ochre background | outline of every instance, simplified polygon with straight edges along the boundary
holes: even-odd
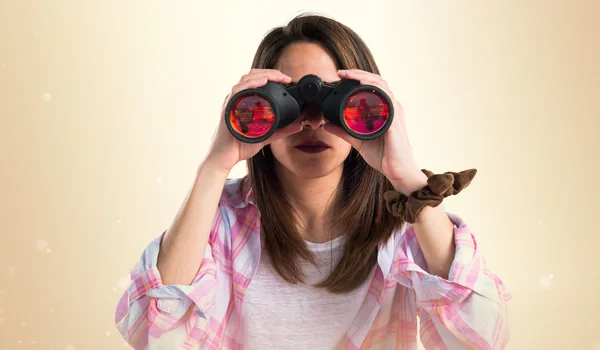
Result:
[[[370,46],[384,76],[405,108],[409,134],[420,166],[437,171],[477,168],[480,172],[466,191],[446,201],[447,209],[464,217],[472,228],[492,270],[501,276],[514,296],[510,303],[511,349],[600,349],[600,279],[598,179],[600,113],[600,1],[407,2],[401,1],[255,1],[41,1],[5,0],[0,3],[0,266],[0,349],[121,349],[125,346],[113,323],[115,306],[127,282],[127,274],[148,242],[167,228],[179,207],[208,148],[224,96],[247,70],[260,39],[270,29],[307,10],[334,17],[356,30]],[[243,176],[246,167],[240,163],[231,176]]]

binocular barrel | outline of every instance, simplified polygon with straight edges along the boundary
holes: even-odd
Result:
[[[227,105],[225,112],[226,124],[232,135],[242,142],[251,143],[258,143],[267,139],[278,129],[288,125],[298,118],[306,104],[317,104],[328,122],[342,126],[348,134],[358,139],[369,140],[377,138],[384,134],[389,128],[393,119],[393,105],[388,95],[379,88],[369,85],[362,85],[356,80],[344,79],[335,83],[327,83],[315,75],[306,75],[296,83],[286,85],[269,81],[266,85],[259,88],[244,90],[232,96]]]

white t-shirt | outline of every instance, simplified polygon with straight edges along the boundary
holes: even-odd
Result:
[[[316,257],[319,267],[305,262],[303,271],[307,277],[306,284],[290,284],[281,278],[273,268],[265,251],[261,253],[260,264],[245,293],[243,312],[247,338],[245,343],[248,349],[295,349],[310,350],[335,348],[353,321],[366,296],[375,271],[375,267],[364,283],[354,291],[346,295],[332,294],[321,288],[312,287],[313,285],[325,279],[336,265],[341,257],[344,235],[326,243],[317,243],[307,242],[309,249]]]

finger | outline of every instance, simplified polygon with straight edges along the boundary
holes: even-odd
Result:
[[[268,81],[266,77],[257,77],[259,78],[251,79],[239,83],[232,88],[231,96],[235,95],[236,94],[241,91],[248,89],[261,87],[265,85]]]
[[[385,91],[388,95],[392,96],[388,83],[380,76],[376,74],[364,71],[351,69],[353,70],[342,70],[337,72],[339,76],[344,79],[350,79],[354,80],[359,81],[361,85],[372,85],[377,87]]]
[[[222,108],[225,108],[225,106],[231,95],[231,93],[227,94],[223,102]]]
[[[258,68],[252,68],[250,71],[250,73],[270,72],[284,74],[279,70],[275,69],[271,69],[263,68],[264,69]]]
[[[263,142],[262,147],[282,138],[286,137],[299,132],[302,131],[303,127],[301,121],[297,120],[282,128],[276,130],[273,135]]]
[[[343,78],[359,80],[365,79],[366,80],[382,80],[382,79],[379,75],[361,70],[357,69],[349,69],[347,70],[342,70],[338,71],[338,75]]]
[[[379,80],[375,80],[363,79],[365,80],[361,80],[358,82],[362,85],[367,85],[376,87],[380,89],[385,92],[388,96],[390,98],[394,101],[394,97],[393,93],[387,84],[387,83],[383,82]]]
[[[292,79],[290,76],[286,75],[281,72],[277,70],[271,69],[264,69],[256,70],[252,69],[249,73],[241,77],[240,83],[246,81],[264,77],[271,81],[280,82],[286,84],[291,83]]]
[[[291,83],[292,79],[292,78],[283,74],[279,74],[274,72],[265,72],[261,73],[258,73],[245,75],[240,79],[240,83],[242,83],[246,81],[253,80],[259,78],[266,78],[271,81],[278,82],[285,84],[287,84]]]
[[[383,85],[381,81],[370,79],[362,79],[358,82],[362,85],[369,85],[377,87],[387,92],[388,89],[387,86]]]
[[[353,147],[358,150],[361,148],[362,141],[355,138],[350,135],[340,126],[328,122],[323,125],[323,129],[328,132],[342,139],[347,142]]]

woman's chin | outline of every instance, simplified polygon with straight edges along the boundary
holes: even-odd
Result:
[[[331,175],[337,176],[337,180],[339,181],[339,177],[343,169],[344,158],[337,154],[322,154],[313,156],[309,154],[302,153],[300,154],[289,154],[284,157],[275,157],[277,165],[275,165],[285,172],[293,174],[293,176],[300,178],[313,179],[322,178]]]
[[[329,162],[326,164],[318,162],[296,162],[293,167],[292,172],[297,176],[303,178],[311,179],[322,178],[337,173],[336,170],[342,165],[332,164]]]

